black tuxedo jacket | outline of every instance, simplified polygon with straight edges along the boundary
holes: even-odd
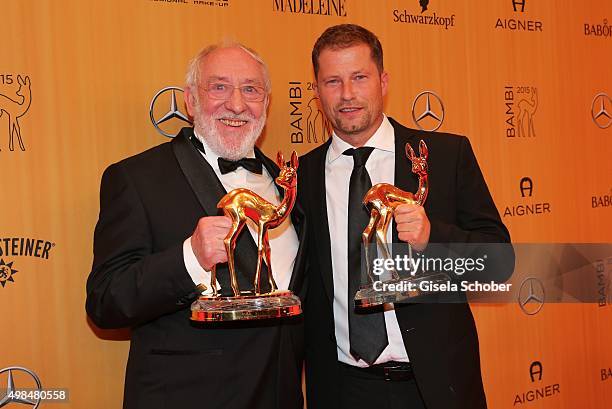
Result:
[[[219,214],[215,204],[226,192],[212,169],[188,139],[194,134],[191,128],[186,128],[171,141],[110,166],[102,176],[99,220],[95,229],[93,268],[88,279],[86,309],[93,322],[101,328],[131,327],[131,341],[125,381],[124,408],[173,408],[302,409],[301,376],[303,356],[303,319],[246,322],[246,323],[196,325],[190,322],[190,305],[197,295],[194,284],[184,266],[182,244],[191,235],[200,217]],[[238,240],[236,262],[241,288],[251,288],[256,264],[256,245],[247,231]],[[304,237],[306,230],[302,211],[295,205],[291,218],[301,242],[290,282],[290,290],[304,298]],[[273,178],[279,174],[279,168],[256,148],[256,153]],[[226,265],[218,267],[218,279],[225,293],[230,290]]]
[[[411,165],[405,154],[405,144],[409,142],[416,154],[421,138],[428,145],[429,194],[424,207],[431,224],[430,243],[447,243],[451,242],[472,243],[510,242],[509,233],[501,221],[467,138],[443,133],[430,133],[409,129],[390,119],[395,131],[395,185],[406,191],[416,192],[419,178],[411,172]],[[451,409],[455,408],[476,409],[487,408],[481,379],[478,340],[474,321],[468,303],[433,304],[396,304],[395,309],[407,353],[412,364],[418,386],[428,409]],[[333,309],[334,292],[325,188],[325,160],[330,141],[300,159],[300,175],[298,200],[302,203],[311,227],[308,233],[310,263],[308,268],[309,288],[305,306],[306,338],[306,368],[307,400],[309,409],[338,408],[338,371]],[[512,270],[506,272],[495,278],[505,280]],[[396,229],[393,230],[394,242],[399,242]]]

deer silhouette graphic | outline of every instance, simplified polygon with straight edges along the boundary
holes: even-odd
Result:
[[[307,133],[307,142],[310,143],[314,140],[314,143],[318,143],[317,135],[320,135],[322,143],[331,134],[329,121],[325,117],[319,109],[317,103],[318,97],[314,97],[308,102],[307,107],[309,112],[306,119]]]
[[[518,130],[518,136],[521,137],[529,136],[530,137],[535,137],[535,133],[533,121],[533,117],[537,109],[538,104],[538,100],[537,89],[534,88],[531,97],[531,101],[524,99],[520,100],[518,103],[519,112],[517,120]],[[525,132],[525,120],[527,120],[527,135]]]
[[[18,74],[17,79],[20,88],[16,91],[17,101],[5,95],[0,94],[0,118],[5,112],[8,117],[9,137],[9,150],[14,152],[14,139],[17,137],[20,149],[25,152],[25,148],[21,134],[21,131],[19,123],[19,118],[23,116],[29,109],[31,102],[31,83],[28,76],[24,77]]]
[[[234,251],[237,238],[244,227],[248,218],[257,225],[258,233],[258,256],[256,272],[254,279],[254,295],[261,295],[260,275],[263,261],[267,266],[267,278],[270,285],[271,291],[276,291],[277,287],[273,277],[268,236],[268,229],[277,227],[288,217],[295,202],[297,190],[297,178],[298,158],[295,150],[292,154],[290,163],[286,164],[280,150],[277,156],[277,164],[281,169],[279,175],[274,181],[284,190],[284,198],[279,205],[275,206],[257,194],[247,189],[239,188],[228,193],[218,202],[217,207],[223,210],[224,214],[232,219],[232,225],[224,241],[225,248],[227,252],[231,286],[234,294],[237,298],[241,294],[238,284],[234,261]],[[211,272],[211,284],[213,296],[217,296],[216,283],[216,270],[214,267]]]
[[[365,256],[368,274],[373,281],[370,271],[369,245],[375,237],[376,242],[383,253],[383,258],[392,259],[386,244],[386,233],[395,209],[401,204],[414,204],[423,205],[427,197],[428,191],[428,168],[427,164],[428,150],[425,143],[422,139],[419,144],[419,157],[416,156],[410,144],[405,144],[405,152],[412,165],[411,171],[419,177],[419,186],[416,193],[406,192],[390,184],[380,183],[373,186],[364,196],[363,203],[370,213],[370,220],[362,234],[362,242],[364,246]],[[392,270],[393,279],[400,279],[396,271]]]

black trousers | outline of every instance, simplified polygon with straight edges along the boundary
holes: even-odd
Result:
[[[341,363],[337,363],[340,367],[340,409],[426,409],[415,381],[414,379],[404,380],[386,380],[380,376],[369,373],[358,368]]]

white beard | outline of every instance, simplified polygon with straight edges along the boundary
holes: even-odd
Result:
[[[219,131],[217,121],[219,119],[211,116],[202,115],[198,106],[197,111],[194,117],[194,126],[199,135],[203,138],[209,148],[213,151],[220,157],[230,160],[238,160],[245,157],[251,152],[265,125],[267,115],[265,110],[260,118],[256,120],[251,115],[237,115],[228,113],[214,116],[228,119],[243,120],[248,121],[241,136],[231,141],[226,138],[224,139]]]

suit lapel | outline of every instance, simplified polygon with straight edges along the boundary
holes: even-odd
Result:
[[[416,192],[418,188],[418,176],[412,173],[412,165],[405,152],[405,145],[409,142],[415,152],[418,153],[418,141],[412,130],[406,128],[391,118],[389,119],[394,128],[395,142],[395,168],[394,185],[399,188],[407,192]],[[397,230],[395,223],[393,223],[392,239],[394,243],[400,243]]]
[[[319,215],[314,219],[321,222],[311,227],[316,230],[312,235],[317,239],[312,243],[318,247],[317,255],[320,259],[319,264],[322,267],[320,272],[325,289],[331,303],[333,303],[334,295],[332,262],[331,257],[331,242],[330,238],[327,208],[325,171],[326,165],[326,157],[332,138],[329,138],[319,153],[315,163],[311,170],[311,174],[308,174],[304,180],[308,180],[310,185],[314,187],[311,191],[313,193],[308,198],[308,203],[313,206],[313,212]]]
[[[296,284],[301,282],[301,276],[303,275],[305,259],[305,255],[304,251],[306,247],[305,236],[306,230],[305,219],[303,210],[297,201],[296,202],[290,214],[291,220],[299,240],[299,245],[289,285],[289,290],[300,290],[295,288]],[[280,173],[280,169],[274,161],[266,156],[256,147],[255,150],[255,156],[260,159],[268,172],[273,179],[282,201],[285,193],[283,188],[276,184],[276,179]]]
[[[179,165],[194,193],[204,210],[204,215],[213,216],[222,214],[217,207],[218,201],[227,193],[211,166],[201,155],[189,140],[193,135],[193,128],[183,128],[173,141],[172,146]],[[236,250],[236,267],[240,288],[244,290],[251,289],[257,261],[257,248],[251,236],[248,232],[243,231],[237,241]],[[217,266],[217,278],[222,288],[222,294],[229,294],[230,289],[227,262]]]

